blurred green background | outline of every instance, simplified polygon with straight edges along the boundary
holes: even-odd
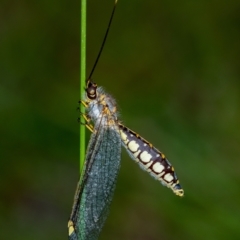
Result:
[[[185,192],[185,198],[179,198],[140,169],[127,155],[123,148],[122,165],[114,198],[109,217],[101,235],[100,239],[132,240],[217,239],[240,239],[240,176],[239,172],[240,136],[240,79],[240,2],[236,0],[224,1],[192,1],[120,0],[116,12],[108,40],[92,80],[102,86],[116,98],[123,123],[151,142],[165,154],[174,166]],[[0,2],[0,131],[1,135],[0,166],[0,239],[29,240],[52,239],[56,240],[67,239],[67,223],[79,174],[79,130],[77,104],[79,97],[79,1],[4,1]],[[113,5],[113,0],[88,0],[88,27],[87,72],[89,73],[100,47]]]

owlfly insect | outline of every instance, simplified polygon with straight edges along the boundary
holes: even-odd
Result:
[[[120,166],[121,146],[124,146],[131,158],[137,162],[141,168],[150,173],[150,175],[172,190],[177,196],[183,196],[184,192],[180,184],[174,169],[163,153],[162,153],[151,144],[139,135],[122,124],[118,118],[118,113],[116,103],[114,99],[100,87],[90,79],[97,64],[107,37],[114,13],[117,1],[115,3],[105,36],[99,53],[89,77],[86,83],[85,98],[79,102],[86,107],[87,114],[83,114],[86,127],[92,132],[90,138],[87,149],[84,168],[78,184],[74,199],[74,203],[68,224],[69,240],[93,240],[98,239],[101,230],[106,220],[111,202],[113,197],[115,187]]]

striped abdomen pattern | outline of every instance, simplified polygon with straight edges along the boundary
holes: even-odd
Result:
[[[119,129],[122,141],[122,145],[126,148],[131,158],[135,160],[140,166],[142,168],[148,172],[155,178],[161,181],[162,184],[172,189],[175,194],[179,196],[183,196],[184,192],[180,184],[176,174],[173,167],[170,162],[166,159],[165,155],[155,148],[148,142],[130,129],[119,123]]]

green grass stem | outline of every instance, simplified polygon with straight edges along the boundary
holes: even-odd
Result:
[[[83,99],[85,92],[86,71],[86,26],[87,6],[87,0],[81,0],[81,17],[80,30],[81,34],[80,39],[81,39],[80,46],[80,99]],[[80,124],[80,173],[81,175],[83,169],[85,158],[85,126],[82,124]],[[85,113],[85,107],[81,103],[80,109],[81,113]],[[83,118],[80,120],[84,122]]]

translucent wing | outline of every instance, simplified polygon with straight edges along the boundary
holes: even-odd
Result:
[[[79,240],[93,240],[97,239],[108,215],[109,207],[113,197],[116,181],[120,166],[121,144],[120,134],[115,130],[115,126],[103,125],[99,124],[97,132],[92,134],[89,143],[86,158],[86,164],[83,176],[78,185],[75,196],[74,204],[69,223],[69,239],[72,240],[78,239]]]
[[[125,147],[131,158],[137,162],[141,168],[149,172],[152,176],[158,180],[160,180],[162,184],[172,189],[175,194],[179,196],[183,196],[184,192],[180,184],[174,169],[169,161],[165,158],[164,154],[155,148],[148,142],[130,129],[119,123],[118,123],[123,146]]]

